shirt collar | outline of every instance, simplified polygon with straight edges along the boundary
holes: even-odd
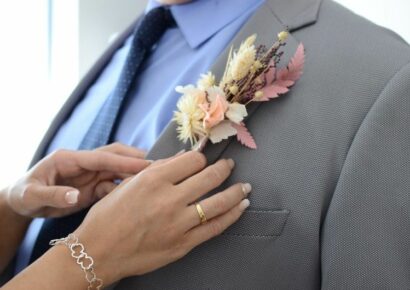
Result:
[[[256,4],[264,2],[264,0],[193,0],[192,2],[176,5],[171,5],[170,9],[176,22],[178,27],[191,48],[196,48],[230,23],[256,5]],[[146,12],[161,5],[155,0],[149,0],[146,10]]]

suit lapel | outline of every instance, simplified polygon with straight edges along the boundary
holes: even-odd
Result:
[[[317,15],[321,0],[271,0],[264,3],[244,26],[224,52],[219,57],[211,69],[218,79],[220,78],[225,68],[226,61],[230,46],[238,47],[239,44],[252,34],[257,33],[258,35],[257,43],[269,45],[273,43],[277,37],[277,33],[287,28],[292,31],[316,22]],[[161,135],[146,157],[153,160],[170,156],[184,149],[189,150],[190,145],[185,145],[177,139],[176,126],[175,122],[170,122]],[[229,139],[217,144],[209,144],[204,148],[204,153],[207,157],[209,163],[215,162],[234,138]],[[297,49],[298,42],[292,35],[287,40],[286,53],[282,60],[285,64]],[[256,103],[248,107],[248,121],[256,111],[261,103]],[[106,289],[125,289],[125,285],[117,282]],[[279,18],[275,15],[282,15],[285,17]]]
[[[220,79],[224,71],[228,54],[231,46],[237,47],[250,35],[257,33],[257,44],[271,45],[277,40],[277,34],[287,28],[291,31],[293,31],[313,23],[316,21],[321,0],[293,0],[289,1],[275,0],[271,0],[264,3],[244,26],[235,37],[231,43],[219,57],[210,70]],[[183,149],[188,150],[190,146],[181,142],[177,139],[176,124],[172,121],[163,132],[149,153],[147,157],[153,160],[173,155]],[[209,144],[204,148],[204,153],[210,163],[215,162],[234,138],[230,138],[217,144]],[[291,35],[288,39],[285,48],[285,53],[280,66],[287,63],[296,50],[299,42]],[[253,103],[248,108],[248,116],[245,122],[248,121],[257,110],[261,103]]]

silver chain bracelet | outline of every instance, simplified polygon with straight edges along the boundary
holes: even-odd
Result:
[[[86,280],[89,284],[87,290],[100,290],[103,286],[103,281],[96,276],[94,268],[93,269],[94,262],[93,258],[88,255],[85,251],[85,247],[74,234],[71,234],[66,237],[59,239],[51,240],[49,244],[52,246],[60,245],[64,245],[68,247],[71,251],[71,255],[76,261],[76,262],[81,268],[84,271]]]

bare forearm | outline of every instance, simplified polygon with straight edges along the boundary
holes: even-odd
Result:
[[[2,272],[11,260],[15,254],[17,249],[21,242],[23,238],[28,226],[30,222],[30,218],[23,217],[15,213],[8,205],[6,199],[6,190],[1,190],[0,193],[0,260],[0,272]]]
[[[71,256],[68,247],[58,246],[51,249],[39,259],[4,286],[2,290],[24,290],[28,289],[35,290],[52,290],[56,289],[63,290],[87,289],[88,283],[85,278],[84,273]]]

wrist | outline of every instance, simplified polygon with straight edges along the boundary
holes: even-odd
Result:
[[[79,239],[76,235],[72,233],[66,237],[50,241],[50,245],[55,246],[59,246],[68,249],[70,255],[66,255],[71,257],[72,263],[76,264],[78,269],[83,273],[83,280],[89,284],[87,289],[100,290],[104,286],[104,282],[101,276],[96,274],[96,265],[94,259],[84,244]],[[109,278],[105,275],[106,281]],[[111,281],[107,282],[110,283]]]
[[[60,246],[53,247],[44,255],[45,257],[50,256],[59,257],[55,260],[58,260],[59,268],[64,269],[64,277],[69,277],[73,284],[72,286],[76,285],[76,289],[87,289],[88,285],[88,281],[84,278],[84,274],[80,267],[77,264],[75,260],[71,255],[70,249],[68,247]],[[57,277],[60,275],[56,275]]]
[[[119,263],[117,264],[111,262],[113,254],[110,246],[107,246],[107,240],[98,238],[96,233],[94,233],[89,229],[81,225],[78,229],[73,232],[74,236],[78,237],[79,242],[83,244],[86,252],[94,261],[94,267],[93,267],[98,278],[102,280],[105,286],[107,286],[118,281],[124,277],[121,274],[120,267]]]

